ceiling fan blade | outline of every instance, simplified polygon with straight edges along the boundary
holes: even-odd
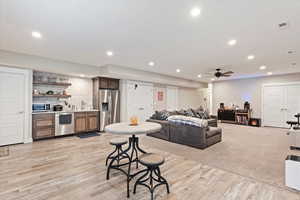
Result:
[[[227,71],[227,72],[222,73],[224,74],[233,74],[235,72],[231,71]]]
[[[211,74],[203,74],[202,77],[209,78],[209,77],[213,77],[215,75]]]
[[[230,77],[232,75],[228,74],[223,74],[220,76],[225,77]]]

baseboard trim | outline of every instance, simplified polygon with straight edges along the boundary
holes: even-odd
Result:
[[[27,138],[24,140],[24,144],[28,143],[32,143],[33,141],[33,139],[31,138]]]

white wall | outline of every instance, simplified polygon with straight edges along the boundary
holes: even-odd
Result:
[[[100,67],[87,65],[83,64],[79,64],[68,62],[56,60],[35,56],[17,53],[6,51],[0,50],[0,64],[6,65],[8,66],[24,68],[31,69],[39,71],[43,71],[48,72],[63,74],[75,76],[79,76],[80,74],[84,74],[88,76],[98,76],[100,73]]]
[[[83,101],[88,105],[86,106],[92,107],[93,103],[92,100],[93,94],[92,79],[84,78],[71,77],[70,80],[70,81],[72,84],[67,90],[68,93],[72,95],[69,102],[74,105],[76,105],[80,109],[81,101]]]
[[[201,89],[200,88],[196,89],[192,88],[186,88],[178,87],[178,94],[177,98],[178,107],[177,105],[178,110],[183,109],[193,108],[197,108],[202,105],[202,107],[204,103],[203,101],[203,97],[204,97]],[[127,95],[128,97],[127,88],[127,84],[129,80],[121,80],[120,83],[121,103],[121,121],[128,121],[127,110]],[[157,87],[163,87],[165,88],[169,86],[165,85],[157,85]],[[139,83],[139,80],[135,82]],[[164,98],[168,98],[166,95]]]
[[[203,106],[203,95],[201,91],[202,90],[197,89],[185,88],[179,88],[178,93],[178,109],[198,108],[201,106]]]
[[[109,65],[98,67],[100,66],[94,66],[83,64],[73,63],[60,60],[56,60],[42,57],[23,54],[1,50],[0,51],[0,64],[9,66],[16,67],[31,69],[35,70],[62,74],[75,76],[79,76],[83,74],[89,77],[105,76],[113,78],[117,78],[121,79],[142,81],[183,87],[194,88],[202,87],[204,85],[208,85],[198,82],[174,77],[160,74],[156,73],[143,71],[121,66]]]
[[[233,103],[242,107],[245,101],[249,101],[253,110],[252,116],[261,118],[261,99],[262,85],[269,83],[280,83],[293,82],[300,81],[300,73],[293,74],[276,76],[272,76],[256,78],[236,80],[224,81],[217,82],[213,83],[213,114],[216,114],[219,107],[219,103],[224,102],[226,107]]]

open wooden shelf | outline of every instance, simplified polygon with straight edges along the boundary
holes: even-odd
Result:
[[[33,85],[45,85],[60,86],[66,86],[67,87],[73,85],[70,83],[64,83],[50,82],[33,82]]]
[[[39,94],[37,95],[33,95],[33,97],[47,97],[62,98],[69,98],[72,96],[70,95],[55,95],[57,94],[51,95],[43,94]]]

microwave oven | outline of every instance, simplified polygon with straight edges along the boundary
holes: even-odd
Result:
[[[43,112],[50,111],[50,104],[37,103],[33,103],[35,104],[32,104],[32,111],[35,112]]]

